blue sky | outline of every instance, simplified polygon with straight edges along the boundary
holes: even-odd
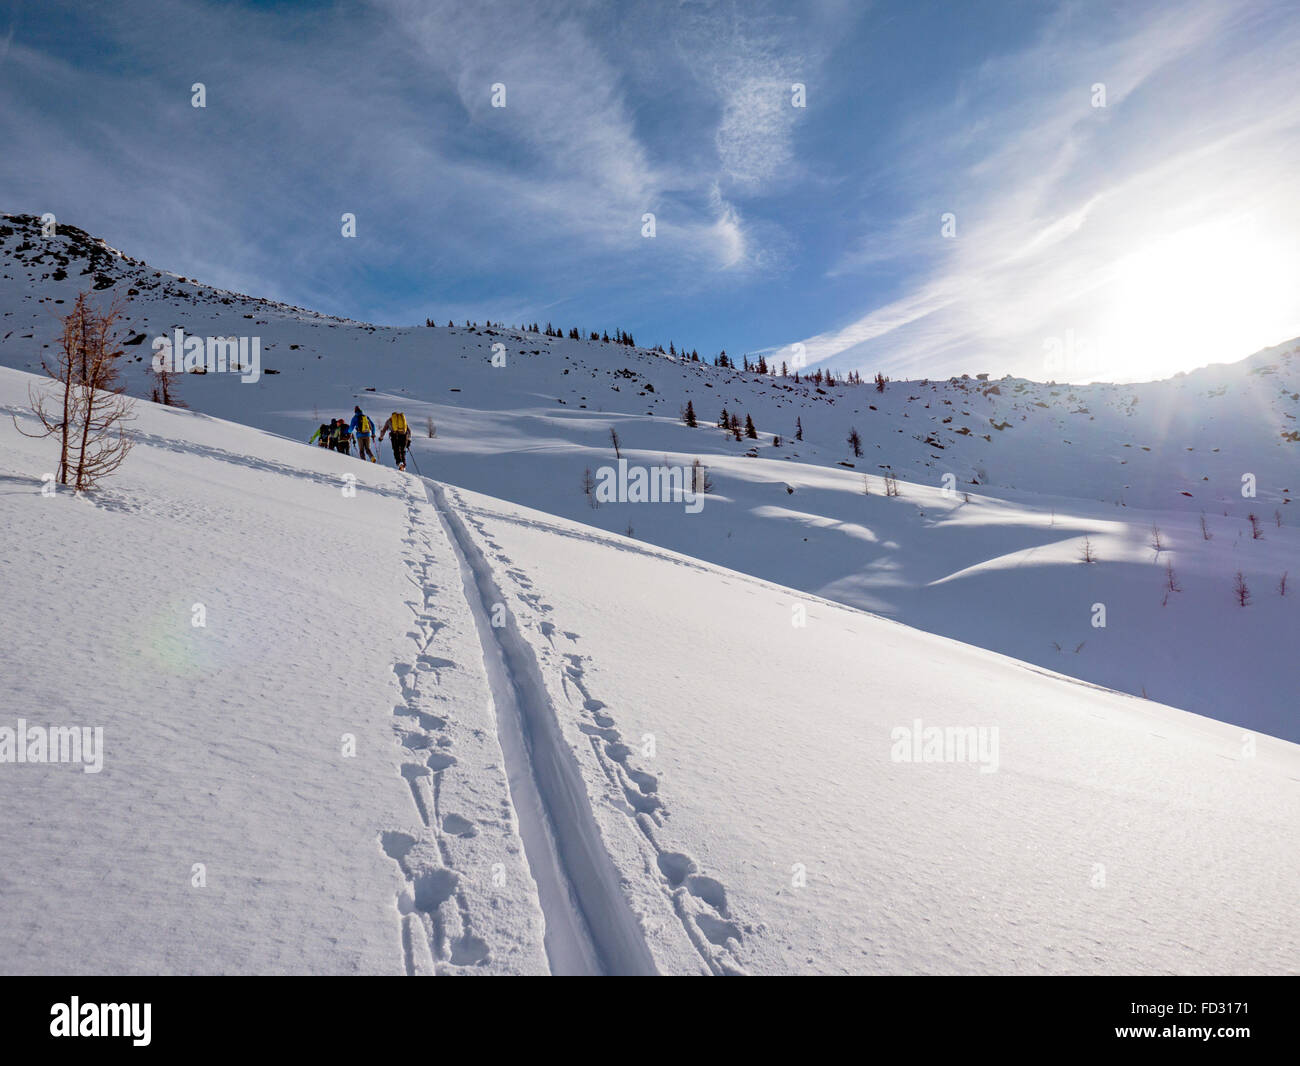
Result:
[[[1293,2],[1071,3],[1022,2],[593,3],[348,0],[338,3],[127,0],[109,4],[12,0],[0,9],[0,210],[54,214],[153,264],[215,284],[365,320],[394,324],[486,318],[632,330],[641,343],[686,343],[704,354],[767,350],[792,361],[800,343],[809,361],[902,377],[985,371],[1048,378],[1139,380],[1240,356],[1300,334],[1300,9]],[[342,213],[357,215],[357,238],[340,235]],[[191,107],[192,83],[204,83],[207,107]],[[806,108],[792,107],[793,83],[806,85]],[[493,84],[506,85],[506,107],[492,107]],[[656,215],[656,236],[642,237],[644,212]]]

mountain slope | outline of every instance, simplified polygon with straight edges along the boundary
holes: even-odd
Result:
[[[1299,607],[1279,590],[1300,572],[1300,541],[1291,507],[1300,457],[1300,345],[1291,342],[1236,363],[1144,385],[1055,386],[1016,381],[891,382],[886,389],[800,384],[680,361],[653,351],[493,328],[380,328],[207,288],[128,259],[67,226],[48,239],[29,215],[0,226],[0,363],[33,371],[56,333],[57,314],[87,282],[131,298],[125,314],[136,343],[124,348],[132,391],[148,396],[150,343],[180,327],[195,336],[255,336],[261,340],[263,377],[248,385],[232,374],[185,375],[180,394],[196,409],[306,440],[319,421],[363,403],[373,415],[404,408],[417,428],[414,465],[440,479],[723,565],[1102,684],[1288,739],[1300,739],[1292,692],[1300,680],[1290,649]],[[613,502],[593,509],[582,490],[584,472],[615,464],[612,429],[632,466],[689,466],[697,457],[708,466],[714,489],[698,515],[676,505]],[[723,408],[754,418],[759,439],[736,442],[712,426]],[[1238,607],[1232,590],[1239,570],[1253,593],[1250,607]],[[688,430],[677,417],[689,399],[703,425]],[[864,456],[852,456],[845,439],[855,427],[864,441]],[[886,470],[900,477],[900,497],[884,497]],[[1097,552],[1096,566],[1078,562],[1086,536]],[[437,423],[436,439],[419,432],[427,418]],[[799,418],[805,440],[791,439]]]
[[[1293,972],[1300,746],[1264,738],[1243,747],[1236,728],[1083,684],[797,591],[506,502],[368,465],[215,419],[140,403],[128,465],[93,497],[40,493],[53,448],[0,420],[3,556],[10,600],[0,646],[16,709],[32,724],[102,726],[102,769],[40,763],[0,766],[0,867],[7,912],[0,947],[13,972],[908,972]],[[0,369],[0,404],[27,430],[28,375]]]

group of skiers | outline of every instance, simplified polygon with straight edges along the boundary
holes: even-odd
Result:
[[[338,418],[322,424],[308,441],[350,456],[355,442],[357,457],[377,463],[377,456],[371,445],[375,430],[373,421],[363,413],[359,406],[355,406],[353,416],[350,423]],[[386,435],[390,437],[394,460],[398,470],[405,470],[406,454],[410,444],[410,429],[404,413],[394,411],[379,430],[378,439],[381,443]]]

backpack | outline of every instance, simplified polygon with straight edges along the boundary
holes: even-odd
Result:
[[[391,417],[391,426],[392,432],[405,434],[408,428],[404,414],[400,412],[394,412]]]
[[[318,441],[321,446],[327,446],[330,438],[332,427],[328,424],[321,424],[318,431]]]
[[[372,425],[367,416],[362,415],[358,424],[358,432],[363,435],[370,435],[372,432]]]

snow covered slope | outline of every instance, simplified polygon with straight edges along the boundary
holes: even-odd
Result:
[[[30,433],[35,421],[24,415],[30,376],[1,369],[0,556],[7,609],[0,624],[0,651],[8,696],[1,728],[102,728],[103,768],[92,774],[75,765],[0,763],[0,892],[7,914],[0,933],[0,968],[11,973],[391,973],[432,968],[429,940],[445,945],[445,964],[506,972],[544,972],[540,910],[509,810],[509,793],[475,630],[458,600],[425,591],[444,584],[455,590],[459,571],[420,486],[403,475],[204,416],[141,404],[128,463],[109,485],[84,498],[39,492],[57,448],[18,434],[10,414]]]
[[[1021,380],[892,382],[882,394],[869,386],[814,386],[681,361],[651,350],[495,328],[377,328],[212,289],[126,258],[67,226],[47,239],[30,215],[0,224],[0,364],[34,371],[55,334],[58,314],[87,284],[130,299],[128,365],[132,391],[148,396],[150,342],[179,328],[194,336],[257,336],[265,374],[253,385],[227,373],[186,376],[180,394],[197,410],[306,440],[321,418],[348,413],[357,401],[379,417],[400,406],[417,426],[415,462],[423,472],[456,484],[878,613],[1064,673],[1287,739],[1300,740],[1295,647],[1300,542],[1292,504],[1300,471],[1300,344],[1289,342],[1242,361],[1144,385],[1045,385]],[[707,464],[714,488],[701,512],[628,501],[592,508],[582,490],[584,472],[615,463],[612,429],[633,466]],[[736,442],[714,426],[722,408],[754,418],[759,437]],[[1239,570],[1251,591],[1251,605],[1239,607],[1232,592]],[[678,417],[690,400],[702,425],[689,430]],[[885,471],[898,474],[900,497],[884,497]],[[862,435],[864,455],[853,456],[845,440],[852,428]],[[1079,563],[1085,536],[1096,550],[1096,565]],[[437,425],[436,439],[421,432],[427,418]]]
[[[337,456],[224,421],[139,403],[128,464],[94,497],[40,494],[54,450],[0,419],[0,554],[9,606],[0,625],[0,657],[11,695],[2,727],[102,727],[103,766],[0,763],[1,958],[6,972],[728,973],[861,972],[1295,972],[1300,747],[1089,685],[724,568],[500,500]],[[0,369],[0,405],[24,427],[29,375]]]

